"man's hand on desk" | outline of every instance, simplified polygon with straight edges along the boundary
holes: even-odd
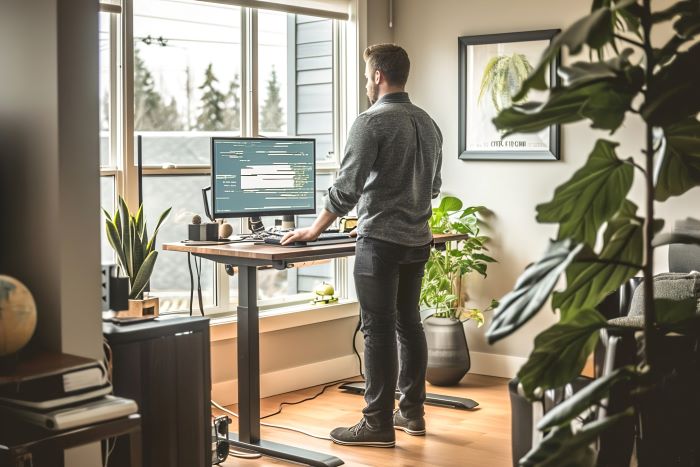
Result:
[[[301,241],[315,241],[321,233],[312,228],[303,228],[288,232],[282,237],[281,244],[284,245],[290,244],[294,242]]]

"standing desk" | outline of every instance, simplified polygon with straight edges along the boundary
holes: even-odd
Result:
[[[343,461],[337,457],[288,445],[262,440],[260,436],[260,376],[259,353],[259,309],[257,303],[257,268],[265,266],[283,270],[299,263],[351,256],[355,254],[355,243],[345,243],[299,247],[284,247],[276,245],[245,242],[216,245],[188,245],[178,242],[163,244],[163,250],[184,252],[219,263],[228,264],[238,268],[238,293],[237,322],[239,427],[239,434],[231,433],[230,441],[232,445],[251,450],[274,457],[314,466],[329,467],[342,465]],[[435,234],[434,241],[438,244],[465,239],[467,235],[455,234]]]

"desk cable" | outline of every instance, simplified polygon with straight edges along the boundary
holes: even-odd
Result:
[[[352,341],[353,351],[357,355],[362,381],[344,380],[336,381],[323,386],[321,390],[314,395],[294,402],[290,402],[282,401],[276,411],[261,417],[261,420],[277,415],[281,413],[285,405],[295,405],[315,399],[324,393],[328,389],[343,383],[364,382],[364,374],[362,368],[362,361],[356,345],[356,340],[357,334],[360,330],[361,326],[361,319],[359,319],[353,334],[353,343]],[[266,423],[261,422],[260,425],[268,427],[281,429],[295,432],[318,439],[330,441],[331,437],[317,435],[309,432],[288,426]],[[247,451],[241,451],[231,448],[228,453],[234,457],[245,458],[250,458],[255,455]],[[212,400],[211,405],[224,412],[238,418],[238,414],[228,409]]]

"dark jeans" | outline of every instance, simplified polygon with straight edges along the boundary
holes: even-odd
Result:
[[[361,309],[362,330],[365,344],[366,383],[365,400],[367,405],[362,412],[371,426],[381,428],[391,428],[395,388],[399,388],[402,394],[399,404],[402,414],[409,419],[424,416],[423,404],[425,400],[425,379],[427,360],[427,346],[419,312],[419,296],[425,264],[429,256],[430,246],[409,247],[361,236],[357,242],[354,278]],[[397,335],[398,339],[398,358],[397,353]]]

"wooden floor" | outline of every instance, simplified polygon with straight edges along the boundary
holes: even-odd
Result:
[[[396,448],[349,447],[337,445],[331,442],[276,428],[262,427],[262,438],[268,440],[332,454],[342,459],[347,466],[394,466],[469,467],[473,466],[504,467],[511,465],[510,428],[510,405],[508,399],[506,379],[477,375],[467,375],[458,386],[449,388],[428,386],[428,392],[471,398],[481,405],[476,409],[468,411],[426,405],[427,436],[415,437],[396,431]],[[330,387],[324,394],[313,400],[292,406],[285,406],[282,413],[263,421],[281,425],[287,425],[324,436],[337,426],[350,426],[359,421],[364,402],[361,396],[346,393]],[[317,393],[321,386],[268,398],[261,400],[261,411],[263,415],[275,411],[280,402],[299,400]],[[228,457],[223,467],[294,465],[287,462],[266,457],[253,460]],[[238,408],[234,405],[227,408],[235,412]]]

